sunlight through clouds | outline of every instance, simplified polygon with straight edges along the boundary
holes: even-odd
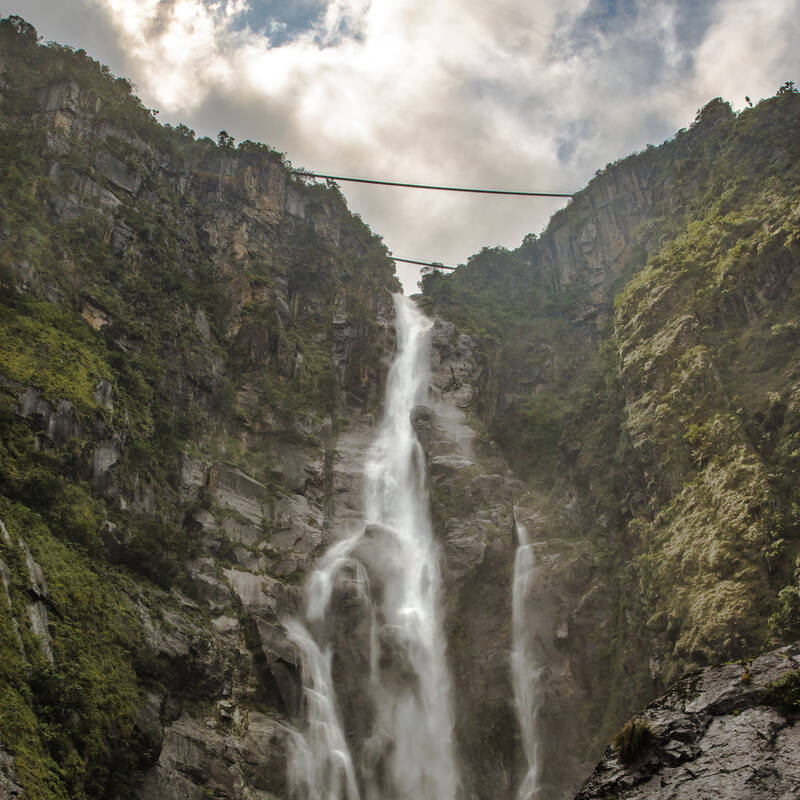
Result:
[[[522,0],[240,0],[60,0],[111,27],[118,57],[109,64],[135,81],[145,103],[159,108],[161,120],[190,124],[201,135],[214,135],[223,127],[237,139],[261,140],[287,153],[293,163],[321,171],[398,180],[534,190],[568,191],[582,187],[598,168],[649,143],[657,144],[691,122],[698,108],[720,94],[740,109],[746,93],[755,98],[770,95],[786,80],[800,80],[800,0],[711,0],[701,3],[666,0],[564,0],[560,3]],[[527,232],[540,232],[558,202],[458,196],[344,185],[346,197],[397,255],[457,263],[484,245],[516,246]],[[59,30],[47,28],[48,10],[57,0],[30,0],[38,10],[32,21],[47,38],[60,39]],[[403,275],[413,289],[412,268]],[[74,33],[68,43],[81,46]]]

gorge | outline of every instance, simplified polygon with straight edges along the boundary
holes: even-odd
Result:
[[[431,325],[406,298],[396,294],[397,353],[388,374],[384,418],[364,464],[365,524],[329,548],[308,580],[305,616],[308,627],[318,630],[317,641],[300,625],[289,631],[311,667],[305,689],[308,702],[308,730],[295,755],[296,784],[307,784],[298,797],[360,798],[456,798],[457,777],[452,749],[452,722],[443,637],[439,617],[439,558],[430,523],[423,454],[411,426],[411,410],[426,398],[428,383],[428,336]],[[338,705],[331,669],[331,658],[347,650],[356,650],[365,667],[363,674],[352,674],[337,687],[351,690],[354,697],[342,700],[342,708],[355,710],[358,718],[347,720],[346,730],[365,730],[366,739],[351,742],[359,752],[355,763],[335,710]]]
[[[791,797],[798,793],[800,614],[800,320],[798,308],[800,253],[800,97],[791,85],[739,115],[717,97],[676,137],[604,168],[547,226],[514,249],[486,248],[449,276],[430,269],[415,299],[402,298],[388,251],[332,186],[316,185],[265,144],[198,138],[187,128],[160,125],[126,82],[80,51],[40,41],[23,20],[0,20],[0,665],[0,798],[142,798],[185,800],[548,798]]]

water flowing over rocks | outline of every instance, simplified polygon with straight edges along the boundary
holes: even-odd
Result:
[[[396,347],[393,264],[380,240],[348,210],[340,192],[297,175],[283,155],[257,143],[199,139],[185,127],[160,126],[126,83],[79,51],[39,44],[35,31],[15,19],[0,21],[1,170],[0,239],[0,583],[0,797],[137,797],[149,800],[318,800],[408,800],[562,800],[573,795],[619,724],[689,669],[692,673],[642,712],[651,738],[631,764],[609,750],[578,798],[787,798],[797,796],[797,696],[774,687],[800,660],[794,646],[753,660],[751,654],[798,638],[798,308],[798,96],[789,89],[738,115],[717,98],[675,139],[604,169],[536,236],[514,251],[488,247],[448,278],[432,272],[419,304],[433,321],[411,325],[426,338],[412,392],[393,410],[386,375]],[[385,439],[387,418],[402,435]]]
[[[407,298],[395,297],[397,352],[388,374],[384,415],[364,461],[362,521],[349,530],[337,531],[341,537],[319,561],[306,586],[306,602],[302,616],[287,623],[293,642],[302,653],[306,720],[294,742],[289,784],[296,796],[310,800],[324,794],[336,800],[390,797],[455,800],[458,780],[452,745],[451,699],[440,620],[439,549],[432,537],[421,452],[411,424],[414,406],[427,391],[429,323]]]
[[[512,494],[521,486],[511,475],[496,448],[473,429],[475,421],[466,414],[487,377],[474,355],[471,337],[459,335],[452,324],[435,320],[432,339],[433,380],[430,404],[415,408],[411,418],[425,454],[428,471],[434,532],[442,544],[442,591],[449,662],[452,670],[457,752],[462,766],[462,790],[464,798],[507,797],[519,778],[519,730],[515,715],[508,657],[511,649],[511,569],[514,551]]]

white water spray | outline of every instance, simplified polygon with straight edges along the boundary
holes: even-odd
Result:
[[[536,667],[536,655],[533,651],[534,644],[526,608],[534,578],[535,566],[533,550],[525,526],[515,519],[518,542],[514,565],[512,601],[512,654],[511,659],[513,687],[516,707],[521,729],[523,750],[527,764],[527,770],[518,790],[517,800],[538,800],[541,767],[540,748],[537,738],[538,692],[539,671]]]
[[[431,527],[422,451],[409,420],[413,406],[425,401],[429,382],[429,322],[406,297],[395,296],[397,351],[387,379],[385,414],[366,463],[364,496],[366,527],[334,545],[323,557],[306,585],[305,624],[295,620],[286,625],[290,636],[303,655],[307,722],[306,731],[297,735],[288,777],[293,799],[308,800],[455,800],[457,781],[452,744],[452,719],[449,706],[449,688],[439,610],[439,558]],[[368,621],[369,636],[351,644],[369,648],[368,677],[358,687],[359,698],[338,696],[333,677],[335,596],[343,586]],[[371,728],[363,742],[346,735],[341,710],[346,700],[350,706],[358,699]]]

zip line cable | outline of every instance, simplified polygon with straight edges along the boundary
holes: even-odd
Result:
[[[540,192],[458,187],[420,184],[341,176],[307,172],[300,170],[293,170],[294,174],[301,176],[325,179],[329,181],[345,181],[376,185],[454,192],[499,195],[542,197],[552,197],[571,198],[573,193]]]
[[[345,181],[376,185],[454,192],[518,196],[571,198],[573,193],[536,192],[490,189],[455,187],[388,181],[372,179],[338,176],[326,174],[308,172],[304,170],[292,170],[294,174],[303,177],[309,177],[323,179],[327,181]],[[458,268],[439,263],[389,256],[393,261],[453,271]]]
[[[396,257],[391,255],[388,257],[392,260],[417,265],[433,267],[439,269],[451,270],[456,270],[457,267],[445,265],[440,263],[432,262],[427,262]]]

